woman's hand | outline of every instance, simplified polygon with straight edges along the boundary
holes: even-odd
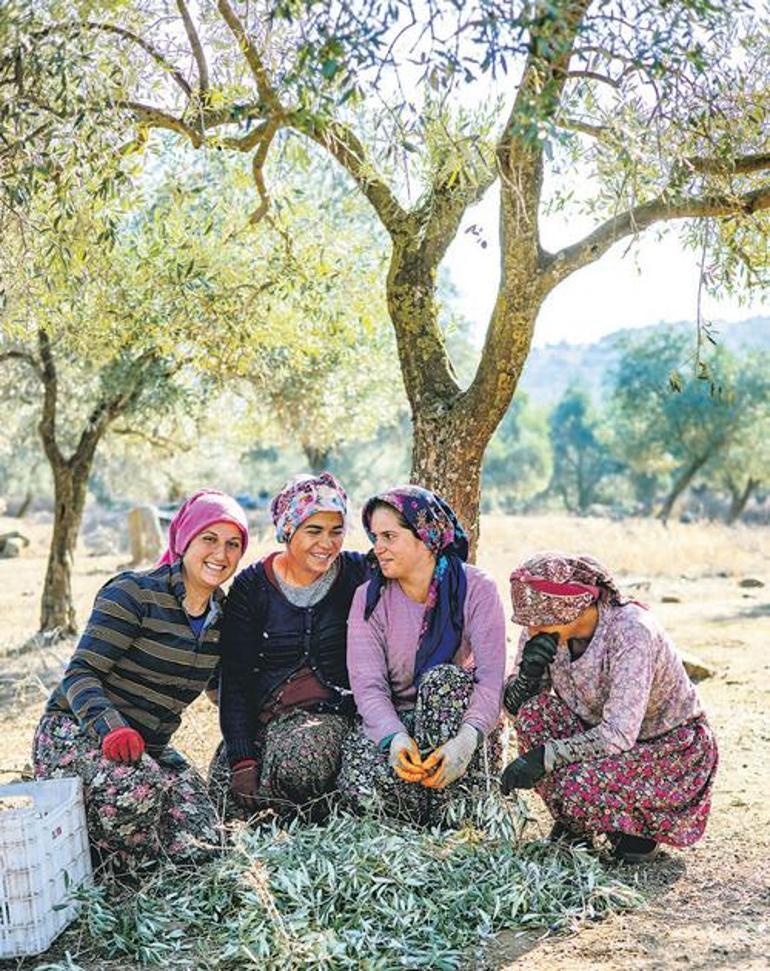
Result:
[[[516,789],[531,789],[545,774],[545,767],[544,763],[545,747],[541,745],[532,749],[509,764],[502,774],[501,781],[501,791],[506,795]]]
[[[231,789],[237,802],[246,808],[251,808],[257,800],[258,779],[257,762],[253,759],[244,759],[231,766]]]
[[[389,750],[389,763],[398,777],[404,781],[411,782],[418,782],[422,780],[425,771],[423,765],[419,750],[415,741],[405,733],[396,733],[391,740]]]
[[[522,656],[518,672],[528,678],[540,678],[544,673],[546,667],[552,663],[556,656],[559,639],[558,633],[538,633],[527,641],[523,649]]]
[[[479,741],[479,733],[474,727],[468,724],[463,724],[458,734],[431,753],[423,763],[424,774],[423,785],[429,788],[442,789],[458,779],[465,773],[476,749]]]
[[[145,745],[144,740],[140,733],[131,727],[125,726],[110,731],[102,740],[102,753],[105,758],[110,761],[126,763],[133,763],[138,762],[144,751]]]

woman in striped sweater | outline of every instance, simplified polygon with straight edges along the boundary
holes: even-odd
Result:
[[[100,860],[128,870],[161,858],[193,862],[205,857],[218,840],[214,808],[199,773],[168,743],[180,723],[181,712],[205,689],[219,665],[219,639],[223,597],[221,585],[232,576],[249,541],[246,515],[235,500],[215,490],[197,492],[179,509],[170,526],[168,548],[158,565],[149,571],[123,572],[100,589],[87,625],[61,681],[51,695],[34,737],[33,754],[35,777],[40,779],[77,775],[83,780],[90,841]]]

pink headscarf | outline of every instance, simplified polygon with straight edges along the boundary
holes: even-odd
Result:
[[[187,499],[174,516],[169,526],[167,547],[157,565],[170,564],[181,558],[192,539],[202,531],[216,522],[229,522],[239,528],[242,541],[242,553],[246,550],[249,538],[247,521],[245,512],[235,499],[217,490],[205,489],[197,492]]]
[[[620,603],[621,597],[615,581],[603,565],[588,555],[572,555],[551,551],[534,554],[510,575],[513,623],[526,627],[570,624],[592,604],[598,601]]]

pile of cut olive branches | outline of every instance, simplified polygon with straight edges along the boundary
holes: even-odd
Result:
[[[74,960],[90,957],[183,968],[240,969],[358,968],[375,969],[419,968],[450,969],[467,965],[473,953],[496,931],[544,926],[554,929],[640,903],[639,893],[608,872],[588,852],[559,849],[540,840],[517,845],[522,818],[505,802],[489,797],[473,806],[454,809],[459,828],[422,830],[372,817],[360,818],[334,814],[324,825],[267,826],[239,832],[232,850],[193,872],[161,867],[129,895],[116,896],[102,886],[78,892],[84,906],[82,918],[63,943],[70,947],[65,963],[45,965],[48,971],[78,968]]]

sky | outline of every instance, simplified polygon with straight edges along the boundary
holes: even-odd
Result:
[[[700,253],[683,248],[674,229],[661,240],[650,230],[635,251],[628,252],[628,241],[618,243],[597,262],[575,273],[552,292],[542,307],[536,326],[533,345],[540,346],[565,341],[569,343],[590,343],[615,330],[667,322],[696,319]],[[445,259],[453,282],[459,292],[455,307],[474,325],[474,336],[481,344],[495,298],[499,275],[499,248],[497,244],[497,199],[490,192],[482,202],[470,211]],[[770,316],[770,296],[743,306],[730,297],[717,301],[703,295],[703,317],[710,322],[733,322],[760,315]],[[551,223],[543,240],[547,249],[557,249],[581,236],[588,227]],[[465,231],[470,224],[481,228],[481,237]],[[487,244],[485,249],[479,244],[482,238]]]

